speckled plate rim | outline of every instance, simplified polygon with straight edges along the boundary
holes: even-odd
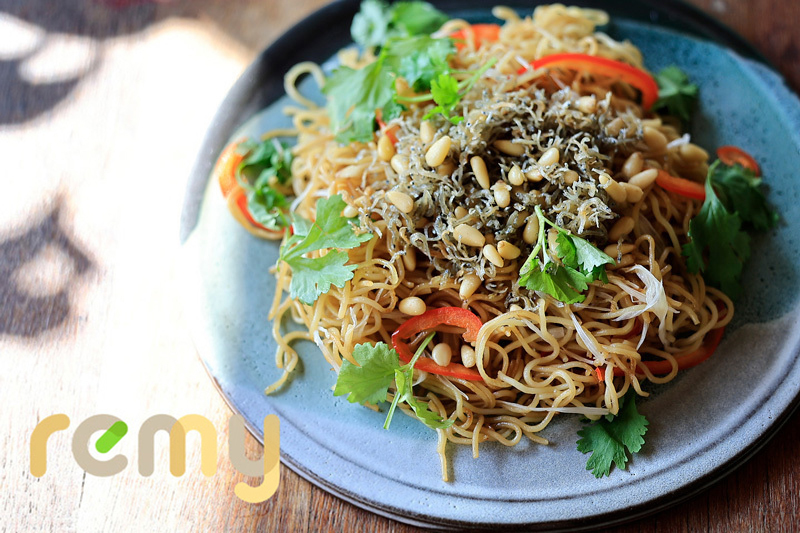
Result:
[[[180,243],[184,244],[198,222],[202,200],[214,160],[234,130],[248,118],[282,95],[282,84],[263,84],[264,72],[284,72],[296,62],[304,60],[323,61],[331,55],[331,39],[344,45],[340,32],[333,31],[337,21],[348,24],[357,9],[358,0],[342,0],[322,8],[291,29],[259,56],[236,83],[221,106],[210,127],[189,180],[181,218]],[[504,524],[508,528],[524,527],[550,530],[561,529],[573,530],[622,523],[655,513],[690,498],[736,469],[760,449],[792,415],[800,403],[800,397],[795,389],[793,398],[758,438],[741,449],[737,454],[708,474],[685,484],[681,488],[624,511],[593,515],[589,520]],[[646,12],[657,24],[694,34],[730,48],[743,57],[764,61],[744,40],[697,9],[680,2],[669,1],[657,3],[641,2],[633,6],[625,5],[626,16],[630,17],[630,9]],[[358,494],[345,490],[307,469],[284,450],[282,454],[282,461],[305,479],[325,490],[359,506],[384,516],[415,525],[431,527],[455,527],[492,528],[493,523],[463,522],[433,519],[427,515],[391,506],[379,506]],[[231,399],[231,393],[223,387],[211,371],[201,352],[200,357],[214,384],[233,411],[240,414],[240,409]],[[486,4],[473,0],[467,1],[434,2],[443,9],[486,8]],[[531,9],[533,4],[525,2],[501,2],[512,7]],[[248,428],[258,440],[262,440],[262,429],[248,424]],[[620,2],[609,1],[600,6],[614,13],[613,5]],[[318,36],[312,42],[305,38],[310,34]],[[327,41],[325,47],[318,44]]]

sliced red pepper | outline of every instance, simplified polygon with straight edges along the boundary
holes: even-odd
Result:
[[[555,68],[563,68],[590,73],[594,75],[601,75],[625,82],[642,92],[642,108],[648,111],[658,98],[658,85],[652,76],[643,70],[622,62],[602,57],[579,53],[560,53],[545,56],[530,63],[534,70],[546,67]],[[518,75],[526,72],[530,67],[519,68]]]
[[[473,37],[474,47],[476,49],[480,48],[484,42],[496,42],[499,38],[501,27],[497,24],[474,24],[470,26]],[[459,51],[467,47],[466,42],[468,38],[468,31],[463,28],[449,35],[455,40],[455,46]]]
[[[469,342],[476,342],[478,332],[482,326],[480,318],[469,310],[457,307],[432,308],[421,315],[409,319],[398,328],[392,336],[392,343],[401,360],[408,364],[414,356],[405,341],[422,332],[435,330],[437,326],[446,325],[464,328],[463,339]],[[461,379],[476,381],[482,381],[483,379],[478,371],[457,363],[451,363],[446,366],[440,366],[431,359],[427,358],[419,358],[414,366],[419,370],[435,374],[449,376]]]
[[[687,179],[674,176],[659,168],[656,179],[656,183],[665,190],[687,197],[704,201],[706,196],[704,185]]]
[[[723,146],[717,149],[717,156],[725,165],[732,166],[738,164],[745,168],[754,172],[756,176],[760,176],[760,170],[759,166],[753,157],[745,151],[735,146]]]
[[[268,228],[255,221],[249,211],[246,193],[236,179],[236,170],[246,155],[238,151],[239,145],[244,142],[243,138],[227,146],[218,159],[212,173],[212,180],[215,176],[221,188],[222,195],[228,202],[228,206],[235,219],[246,228],[257,232],[262,231],[273,235],[283,233]]]
[[[676,359],[679,371],[687,369],[698,365],[713,355],[717,348],[723,336],[725,328],[723,327],[710,331],[707,342],[697,350]],[[672,370],[672,364],[666,360],[659,361],[643,361],[638,364],[645,366],[655,375],[664,375],[669,374]],[[605,368],[598,367],[594,369],[599,381],[604,381],[605,377]],[[614,372],[614,376],[621,376],[625,374],[623,369],[615,367]]]
[[[382,115],[381,110],[377,110],[376,115],[376,121],[378,125],[381,132],[388,137],[392,144],[395,145],[398,141],[395,132],[398,126],[394,125],[390,128],[382,119]]]

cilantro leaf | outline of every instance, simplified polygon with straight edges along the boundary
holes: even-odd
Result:
[[[293,157],[289,148],[285,143],[279,143],[274,139],[257,143],[251,140],[244,141],[238,148],[244,156],[236,170],[236,180],[244,189],[247,200],[247,209],[254,220],[266,228],[277,231],[289,224],[284,213],[289,204],[285,196],[274,188],[277,185],[287,183],[291,178],[291,165]]]
[[[577,442],[577,450],[583,453],[592,453],[587,463],[586,469],[591,471],[598,478],[609,474],[613,462],[618,468],[625,469],[628,458],[626,451],[632,454],[640,451],[645,442],[643,437],[647,430],[648,420],[636,410],[635,392],[631,389],[620,401],[619,413],[615,416],[610,415],[586,427],[577,433],[581,437]]]
[[[427,2],[412,1],[396,2],[392,7],[392,23],[394,27],[400,29],[407,35],[420,35],[433,33],[449,20],[448,16]]]
[[[356,366],[345,359],[340,369],[334,391],[335,396],[348,395],[348,401],[355,403],[379,403],[387,400],[389,387],[395,382],[396,391],[384,424],[385,429],[389,428],[394,413],[400,402],[406,402],[420,420],[426,425],[434,429],[446,428],[453,424],[453,420],[445,420],[437,413],[430,410],[428,403],[416,399],[413,394],[413,366],[435,334],[431,333],[422,343],[409,363],[401,366],[397,352],[380,341],[373,346],[369,344],[359,344],[354,348],[353,355],[358,364]]]
[[[431,80],[431,95],[434,101],[437,105],[422,118],[427,119],[439,113],[452,123],[457,124],[464,119],[460,116],[451,117],[450,114],[461,99],[462,95],[459,92],[459,85],[456,79],[447,73],[441,73],[436,79]]]
[[[354,17],[351,26],[351,36],[356,43],[366,48],[382,45],[389,35],[389,29],[392,22],[393,15],[387,3],[380,0],[363,0],[360,6],[360,10]]]
[[[382,56],[379,59],[361,69],[355,70],[344,66],[337,68],[326,81],[322,91],[328,98],[327,110],[331,120],[331,127],[337,141],[341,143],[372,141],[375,121],[375,111],[391,104],[396,93],[393,74],[383,66],[384,60]]]
[[[418,49],[409,53],[402,54],[403,43],[393,43],[392,50],[401,58],[397,70],[398,74],[405,79],[416,93],[431,90],[431,83],[440,73],[449,71],[448,57],[456,51],[452,39],[433,39],[429,37],[419,37],[414,39],[414,45]]]
[[[587,289],[590,282],[597,280],[607,282],[605,264],[614,264],[614,260],[587,241],[571,234],[567,231],[557,226],[545,218],[540,207],[536,206],[536,214],[539,219],[540,229],[536,245],[520,270],[519,284],[527,289],[543,292],[552,296],[558,300],[569,304],[581,302],[586,298],[581,293]],[[548,254],[545,233],[547,224],[551,226],[557,231],[555,253],[560,263],[555,262]],[[543,261],[538,260],[541,251]]]
[[[361,2],[360,10],[355,16],[351,25],[351,35],[356,43],[366,48],[382,46],[392,37],[397,37],[429,34],[440,28],[450,18],[427,2],[398,2],[391,5],[381,0],[365,0]]]
[[[711,176],[711,180],[722,202],[729,210],[737,213],[744,222],[752,224],[755,229],[762,231],[768,230],[777,224],[779,217],[768,205],[764,194],[760,189],[761,179],[752,171],[737,164],[733,166],[720,165],[715,168]]]
[[[280,259],[286,262],[292,269],[292,279],[290,285],[290,296],[310,305],[322,294],[327,292],[332,285],[342,288],[345,282],[352,279],[355,265],[345,265],[349,255],[345,252],[331,250],[321,257],[309,258],[304,255],[310,252],[328,249],[347,249],[354,248],[373,237],[369,232],[356,235],[353,229],[353,219],[340,215],[346,205],[339,194],[326,198],[320,198],[316,205],[316,220],[312,222],[298,217],[293,226],[296,232],[281,248]]]
[[[698,87],[689,81],[688,76],[677,66],[672,65],[663,69],[655,76],[659,89],[659,97],[652,109],[666,109],[668,113],[685,121],[690,121],[691,113],[697,99]]]
[[[369,344],[360,344],[355,346],[352,354],[358,365],[352,364],[348,360],[344,360],[341,366],[334,391],[335,396],[349,394],[347,399],[352,403],[369,403],[376,404],[387,400],[388,390],[395,377],[395,371],[400,369],[398,354],[394,350],[390,350],[385,343],[378,343],[373,346]]]
[[[749,236],[741,230],[742,220],[738,213],[729,211],[714,191],[712,178],[720,162],[716,162],[711,166],[705,185],[706,198],[700,211],[690,222],[689,236],[691,240],[681,248],[687,259],[687,267],[692,272],[702,271],[706,280],[711,284],[717,286],[731,298],[737,298],[743,290],[739,282],[744,263],[750,255]],[[709,261],[704,261],[703,252],[707,249]]]

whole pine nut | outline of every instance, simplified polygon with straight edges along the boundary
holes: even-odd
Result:
[[[459,224],[454,230],[454,237],[460,242],[468,246],[481,247],[485,244],[485,237],[475,228],[467,224]]]
[[[452,141],[449,136],[445,135],[433,144],[427,151],[425,157],[426,162],[431,168],[435,168],[443,163],[450,151]]]

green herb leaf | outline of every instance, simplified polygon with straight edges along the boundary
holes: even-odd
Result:
[[[763,193],[760,188],[761,180],[753,171],[745,168],[740,165],[728,166],[721,164],[715,168],[711,176],[712,182],[722,202],[728,210],[735,212],[739,215],[743,222],[752,224],[755,229],[762,231],[775,227],[779,219],[779,215],[770,208]]]
[[[519,284],[527,289],[543,292],[550,295],[558,300],[568,304],[582,302],[585,298],[582,293],[588,288],[588,284],[596,280],[607,282],[605,264],[615,264],[613,259],[587,241],[572,234],[549,221],[537,205],[536,211],[540,229],[535,247],[520,270]],[[560,262],[556,262],[547,254],[546,228],[549,225],[557,230],[555,254]],[[541,251],[542,261],[538,258]]]
[[[440,73],[437,78],[431,81],[431,94],[437,106],[436,106],[422,118],[427,119],[439,113],[452,123],[456,124],[464,119],[460,116],[451,117],[450,114],[461,99],[462,95],[459,92],[459,85],[456,79],[446,73]]]
[[[289,206],[285,196],[273,187],[287,183],[291,178],[291,165],[293,157],[288,146],[273,139],[257,143],[251,140],[241,143],[237,149],[246,155],[236,169],[236,179],[245,191],[248,203],[247,207],[250,214],[255,221],[269,229],[277,231],[289,225],[284,210]]]
[[[688,76],[677,66],[672,65],[663,69],[655,76],[659,89],[659,97],[652,109],[666,109],[668,113],[685,121],[689,121],[691,117],[691,112],[696,102],[698,93],[698,87],[689,81]]]
[[[706,198],[700,211],[690,222],[689,236],[691,241],[683,246],[682,250],[687,259],[687,267],[692,273],[702,271],[707,282],[718,287],[732,298],[738,297],[742,290],[739,280],[743,269],[743,264],[750,255],[749,236],[741,229],[742,220],[738,213],[729,211],[717,195],[713,186],[713,178],[720,162],[716,162],[710,167],[705,186]],[[707,248],[710,260],[706,262],[703,255]]]
[[[426,2],[412,1],[398,2],[392,6],[392,23],[394,27],[400,30],[407,35],[427,35],[432,33],[439,29],[449,18],[446,14],[440,11],[430,4]]]
[[[356,234],[353,226],[355,219],[343,217],[341,214],[346,204],[338,194],[327,198],[320,198],[316,205],[316,219],[313,223],[297,216],[293,226],[296,234],[281,247],[280,258],[292,268],[292,279],[290,285],[290,296],[310,305],[322,294],[327,292],[332,285],[342,288],[345,282],[352,279],[355,265],[345,265],[348,259],[348,253],[332,250],[321,257],[309,258],[304,255],[310,252],[329,249],[351,249],[372,238],[372,234],[368,233]]]
[[[405,43],[392,43],[392,52],[401,59],[397,69],[398,74],[405,79],[415,92],[421,92],[430,90],[432,81],[441,73],[449,71],[448,57],[456,51],[452,39],[433,39],[429,37],[414,38],[414,50],[405,53],[402,49],[410,46],[401,46]]]
[[[381,342],[374,345],[366,344],[357,345],[354,349],[353,356],[359,364],[355,365],[345,360],[340,369],[334,391],[334,396],[348,395],[348,401],[356,403],[379,403],[387,400],[388,390],[394,380],[396,391],[383,428],[388,429],[396,409],[400,402],[406,402],[420,420],[429,427],[436,429],[446,428],[453,424],[453,420],[445,420],[437,413],[431,411],[427,403],[416,399],[413,394],[413,367],[435,334],[431,333],[422,343],[409,363],[401,366],[397,352]]]
[[[578,434],[581,438],[577,441],[577,450],[583,453],[592,453],[587,463],[586,469],[592,471],[597,478],[610,474],[610,470],[613,462],[619,469],[625,469],[628,458],[626,451],[632,454],[640,451],[645,442],[643,437],[647,430],[648,420],[636,410],[635,392],[631,389],[621,400],[619,412],[616,416],[609,415],[579,431]]]
[[[356,345],[353,351],[353,356],[358,365],[352,364],[348,360],[344,360],[340,369],[334,391],[335,396],[349,394],[347,399],[352,403],[370,403],[375,404],[386,401],[389,389],[395,377],[395,371],[399,369],[399,358],[396,352],[385,344],[381,342],[374,345],[366,344]]]
[[[427,2],[398,2],[390,5],[380,0],[364,0],[361,4],[359,13],[355,15],[351,27],[351,34],[355,42],[366,48],[382,46],[392,37],[399,37],[429,34],[437,30],[450,18]]]

